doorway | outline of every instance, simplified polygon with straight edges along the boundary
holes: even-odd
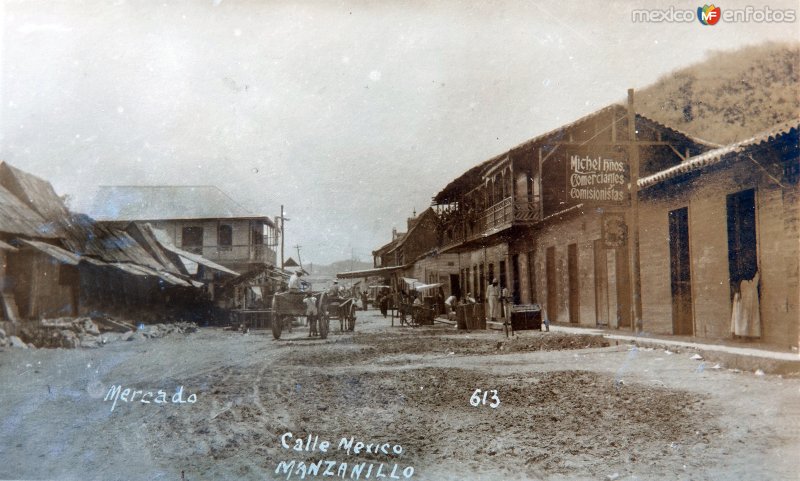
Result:
[[[578,257],[577,244],[568,244],[568,285],[569,307],[569,322],[577,324],[580,320],[580,297],[578,273]]]
[[[558,310],[557,281],[555,259],[555,247],[551,246],[546,249],[546,271],[547,307],[546,305],[548,319],[552,322],[558,321]]]
[[[758,270],[756,241],[755,190],[751,189],[727,196],[727,223],[729,267],[731,294],[732,299],[742,280],[752,280]]]
[[[673,334],[680,335],[693,335],[692,295],[690,261],[688,219],[688,207],[669,211],[670,266],[672,303]]]

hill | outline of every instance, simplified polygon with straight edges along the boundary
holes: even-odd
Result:
[[[713,51],[704,62],[681,69],[663,77],[653,85],[639,91],[636,96],[637,112],[701,139],[721,144],[726,144],[747,138],[778,123],[800,117],[800,81],[799,74],[800,44],[768,43],[733,51]]]
[[[347,260],[343,260],[334,262],[328,265],[320,265],[314,264],[311,274],[314,277],[326,277],[335,278],[336,274],[342,272],[364,270],[373,268],[372,262],[355,261]],[[310,268],[306,265],[306,269]]]

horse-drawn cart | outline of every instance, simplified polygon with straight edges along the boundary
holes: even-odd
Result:
[[[271,314],[273,338],[279,339],[284,328],[287,327],[291,330],[291,324],[296,318],[303,317],[307,317],[310,335],[317,335],[323,339],[327,338],[329,330],[329,320],[323,309],[325,294],[320,294],[312,295],[316,301],[316,314],[312,313],[307,314],[308,310],[304,300],[306,297],[306,293],[300,292],[281,292],[273,294]]]
[[[325,295],[322,304],[324,306],[323,310],[328,319],[339,320],[340,324],[340,332],[349,331],[354,331],[356,318],[356,313],[357,307],[355,298],[335,297]]]

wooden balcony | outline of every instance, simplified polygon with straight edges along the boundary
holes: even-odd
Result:
[[[276,253],[266,245],[262,244],[253,244],[251,245],[208,246],[182,246],[181,248],[189,252],[201,255],[207,259],[224,264],[225,263],[269,263],[274,264],[276,259]]]
[[[443,249],[451,248],[465,242],[471,241],[497,233],[516,225],[533,225],[541,219],[540,205],[539,201],[514,201],[510,196],[479,213],[456,222],[448,228],[452,228],[452,235],[444,238],[442,244]]]

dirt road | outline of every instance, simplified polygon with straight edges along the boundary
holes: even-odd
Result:
[[[266,332],[237,333],[212,329],[159,339],[112,343],[97,349],[3,350],[0,359],[0,479],[182,479],[243,479],[363,479],[471,480],[584,479],[798,479],[796,453],[800,451],[800,380],[735,372],[690,358],[691,354],[609,345],[598,337],[528,332],[510,341],[495,332],[460,333],[448,328],[396,328],[372,312],[360,313],[355,334],[333,334],[325,341],[307,339],[300,330],[277,342]]]

